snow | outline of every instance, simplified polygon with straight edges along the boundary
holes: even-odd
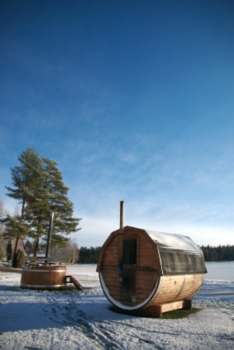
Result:
[[[196,252],[197,253],[202,256],[204,256],[203,255],[202,251],[190,237],[182,235],[176,234],[165,233],[153,231],[148,231],[147,229],[147,233],[151,238],[152,240],[156,242],[156,244],[162,245],[165,247],[173,249],[178,249]]]
[[[201,310],[185,318],[175,319],[158,319],[139,317],[116,313],[111,310],[111,305],[106,298],[101,289],[97,273],[79,273],[73,274],[85,288],[84,292],[80,292],[71,286],[62,291],[38,291],[20,288],[20,274],[0,271],[0,349],[29,349],[33,350],[85,349],[183,349],[234,349],[234,281],[224,281],[206,280],[200,291],[193,299],[193,307]]]

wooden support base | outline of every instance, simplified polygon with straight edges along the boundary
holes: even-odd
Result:
[[[192,301],[190,300],[181,300],[183,301],[178,301],[160,305],[145,307],[147,308],[136,310],[125,310],[114,307],[117,312],[124,313],[137,316],[149,317],[156,318],[161,318],[163,313],[168,312],[175,310],[184,309],[191,310],[192,308]]]

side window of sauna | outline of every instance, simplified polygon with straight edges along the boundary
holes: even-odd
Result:
[[[123,263],[125,264],[129,264],[131,265],[136,264],[137,250],[137,240],[135,239],[127,239],[123,241]]]

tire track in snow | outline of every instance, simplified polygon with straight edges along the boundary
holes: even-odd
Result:
[[[117,349],[122,350],[123,346],[116,341],[110,333],[102,329],[101,325],[97,322],[93,324],[88,323],[83,321],[82,325],[76,326],[73,327],[78,331],[82,330],[83,334],[85,334],[88,339],[89,340],[93,341],[93,344],[98,346],[98,348],[105,349]]]
[[[89,342],[91,341],[95,347],[103,349],[122,349],[122,346],[115,341],[111,333],[105,331],[99,322],[91,323],[93,322],[92,317],[86,315],[83,311],[79,309],[79,304],[77,301],[77,294],[73,292],[69,291],[69,293],[64,293],[66,300],[66,306],[61,307],[58,301],[57,297],[47,296],[47,304],[42,311],[46,312],[52,322],[65,326],[72,326],[76,330],[86,337]]]

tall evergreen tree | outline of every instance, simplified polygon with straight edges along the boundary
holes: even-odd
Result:
[[[67,197],[69,188],[64,185],[61,172],[58,170],[56,161],[41,157],[37,154],[35,149],[28,148],[19,158],[21,165],[11,169],[12,177],[12,182],[15,188],[6,187],[8,191],[7,195],[18,200],[21,204],[21,214],[18,220],[25,230],[23,233],[17,226],[17,233],[16,246],[14,251],[14,255],[16,254],[18,240],[23,234],[35,239],[37,243],[35,247],[34,255],[37,256],[39,240],[47,236],[49,223],[50,214],[53,210],[55,214],[52,236],[52,243],[63,245],[68,241],[67,235],[78,230],[79,219],[73,217],[73,204]],[[10,232],[14,222],[11,216],[8,220],[8,232]],[[12,220],[12,225],[10,220]]]
[[[42,162],[41,158],[37,153],[35,149],[29,148],[21,154],[18,159],[21,164],[11,169],[12,181],[13,188],[6,186],[8,196],[17,200],[21,205],[21,210],[20,215],[16,215],[12,216],[8,215],[4,221],[6,228],[4,235],[8,238],[15,238],[15,245],[13,255],[13,267],[16,260],[16,256],[18,248],[19,241],[25,237],[28,233],[28,226],[25,220],[25,216],[27,207],[37,201],[37,197],[36,196],[41,184],[40,170],[42,166]]]
[[[59,245],[60,246],[65,246],[69,239],[67,235],[78,230],[77,228],[80,219],[73,217],[73,203],[68,199],[67,195],[69,188],[64,185],[61,172],[58,170],[56,162],[46,158],[42,158],[43,163],[42,166],[43,170],[41,174],[42,176],[42,189],[38,195],[37,200],[28,207],[26,219],[30,226],[31,231],[29,235],[36,240],[34,255],[36,257],[39,245],[39,239],[41,238],[47,239],[49,224],[50,213],[53,212],[55,213],[54,217],[51,246]]]

